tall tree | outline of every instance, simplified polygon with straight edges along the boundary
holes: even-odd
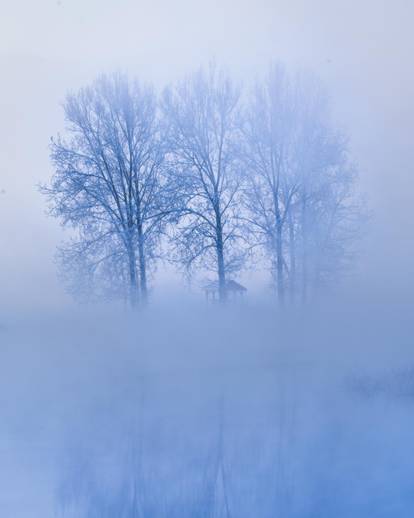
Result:
[[[239,140],[239,91],[226,75],[212,67],[206,72],[201,70],[184,81],[165,91],[163,99],[163,108],[166,119],[169,146],[171,151],[170,160],[171,173],[181,205],[181,217],[174,236],[174,241],[182,262],[188,270],[195,265],[202,266],[215,273],[218,283],[220,301],[226,300],[226,278],[232,272],[240,268],[243,258],[243,252],[240,245],[242,238],[238,217],[238,204],[240,196],[242,179],[238,152]]]
[[[126,261],[125,267],[117,270],[128,272],[129,296],[131,304],[135,306],[139,300],[146,302],[148,293],[148,267],[152,264],[166,216],[165,182],[163,175],[164,150],[160,140],[156,97],[151,88],[140,86],[138,82],[131,82],[123,75],[102,76],[90,86],[67,97],[64,106],[68,137],[52,140],[51,156],[55,171],[50,185],[43,188],[49,199],[52,214],[78,230],[78,240],[65,248],[74,258],[80,254],[89,256],[89,265],[112,262],[115,256]]]
[[[296,222],[296,260],[299,266],[300,280],[297,289],[303,302],[313,294],[330,284],[339,282],[342,275],[348,270],[355,246],[365,215],[362,199],[356,188],[357,171],[350,159],[348,139],[333,123],[328,97],[315,76],[299,74],[295,79],[295,89],[299,115],[297,123],[297,175],[299,179],[299,187],[295,203],[292,207],[292,220]]]
[[[245,112],[244,126],[244,162],[248,171],[248,179],[244,193],[244,207],[247,212],[243,216],[249,225],[255,243],[262,246],[268,254],[271,272],[276,286],[279,302],[284,303],[287,287],[293,299],[299,295],[305,301],[311,286],[316,290],[330,269],[338,274],[344,263],[343,259],[350,249],[351,237],[355,238],[356,217],[359,207],[353,192],[355,173],[349,162],[346,139],[330,123],[328,100],[317,80],[304,74],[290,75],[279,65],[272,65],[264,81],[257,84],[250,94]]]
[[[257,83],[250,97],[246,112],[244,127],[244,134],[246,146],[244,156],[246,167],[249,173],[245,192],[244,203],[248,213],[246,217],[254,234],[261,244],[265,246],[270,256],[272,274],[275,280],[279,300],[283,302],[285,295],[285,277],[284,232],[291,204],[298,187],[295,166],[296,155],[295,142],[296,119],[295,104],[288,77],[281,66],[272,66],[264,83]]]

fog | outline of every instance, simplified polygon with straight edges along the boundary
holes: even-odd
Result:
[[[272,516],[276,513],[288,516],[410,516],[412,507],[411,484],[412,475],[411,444],[413,389],[410,311],[372,303],[360,305],[354,303],[334,309],[326,307],[275,316],[273,307],[262,305],[219,311],[192,306],[158,307],[139,319],[86,312],[50,319],[50,315],[16,319],[2,335],[2,513],[7,516],[93,516],[133,515],[133,501],[142,516],[226,516],[224,509],[226,499],[232,516]]]
[[[411,220],[414,114],[414,74],[412,65],[414,5],[409,0],[349,2],[322,0],[225,0],[218,2],[149,0],[46,0],[14,2],[3,1],[0,23],[0,245],[0,516],[22,518],[50,517],[273,516],[300,517],[362,516],[409,517],[413,511],[411,442],[413,393],[412,308],[414,250]],[[54,170],[50,158],[50,138],[66,131],[62,104],[67,94],[91,84],[99,74],[121,71],[159,89],[214,61],[228,70],[236,80],[249,85],[275,59],[291,70],[309,70],[320,78],[329,95],[335,124],[349,136],[350,155],[358,170],[358,191],[364,194],[370,218],[364,223],[351,274],[307,306],[279,307],[269,289],[263,265],[250,266],[240,275],[249,292],[238,304],[207,305],[197,282],[189,287],[169,261],[160,261],[151,282],[151,305],[135,313],[119,304],[78,305],[65,290],[57,272],[56,248],[72,234],[51,217],[37,185],[49,182]]]
[[[282,60],[290,65],[310,67],[327,85],[339,123],[350,134],[352,154],[359,166],[361,183],[375,215],[364,262],[360,264],[364,280],[374,272],[374,283],[379,276],[388,287],[411,267],[410,206],[412,181],[410,167],[413,160],[411,141],[413,114],[412,92],[414,79],[410,64],[413,45],[409,23],[413,8],[410,2],[401,0],[390,6],[388,2],[368,1],[362,4],[321,1],[267,2],[200,2],[180,1],[170,5],[165,2],[98,2],[54,2],[50,1],[4,3],[1,23],[0,56],[2,68],[1,103],[1,188],[7,192],[1,196],[2,269],[0,278],[4,299],[19,306],[24,302],[54,304],[63,297],[51,262],[56,244],[61,241],[61,232],[54,222],[44,217],[44,203],[34,186],[49,179],[52,172],[48,157],[48,139],[63,127],[61,104],[67,92],[88,84],[97,74],[118,69],[130,71],[141,78],[154,80],[160,85],[213,58],[230,66],[242,79],[260,73],[270,59]],[[396,262],[404,267],[393,268]]]

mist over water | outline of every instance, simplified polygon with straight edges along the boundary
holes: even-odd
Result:
[[[2,330],[1,404],[2,412],[2,512],[23,516],[60,516],[132,516],[135,511],[147,516],[273,516],[275,512],[289,516],[409,516],[412,503],[411,485],[412,463],[410,458],[414,383],[410,313],[406,308],[377,303],[361,304],[354,302],[321,304],[311,309],[281,312],[267,303],[222,310],[182,303],[155,307],[138,316],[94,311],[50,315],[40,314]]]

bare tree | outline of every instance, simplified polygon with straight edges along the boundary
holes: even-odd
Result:
[[[128,259],[124,244],[116,232],[107,232],[100,233],[97,228],[78,229],[78,235],[58,248],[57,259],[59,270],[59,276],[69,294],[82,301],[111,300],[123,300],[126,306],[130,301],[130,287],[129,282]]]
[[[248,211],[247,220],[260,244],[265,246],[270,255],[272,273],[275,279],[279,301],[283,302],[285,295],[285,278],[284,233],[291,204],[298,188],[295,164],[296,160],[295,138],[296,122],[295,100],[291,90],[288,76],[280,66],[272,66],[264,84],[257,84],[250,98],[246,111],[244,133],[246,145],[244,157],[249,174],[245,191],[244,204]]]
[[[77,253],[89,257],[90,272],[94,272],[94,251],[106,250],[107,254],[98,253],[95,264],[126,260],[128,274],[129,296],[132,305],[136,305],[139,297],[142,302],[146,302],[148,291],[147,282],[148,266],[152,264],[166,215],[163,170],[164,151],[160,139],[156,97],[151,88],[140,86],[137,82],[131,83],[122,75],[102,76],[91,86],[80,90],[77,94],[69,95],[64,104],[65,117],[68,124],[68,140],[59,136],[51,143],[51,156],[55,171],[50,186],[42,188],[49,198],[52,214],[78,230],[78,240],[69,248],[73,258]]]
[[[256,85],[248,100],[243,128],[245,146],[243,156],[248,172],[248,181],[244,190],[244,206],[247,212],[243,217],[249,225],[255,242],[267,251],[270,261],[270,268],[276,285],[279,302],[284,302],[288,286],[293,299],[300,291],[303,300],[306,300],[311,283],[315,289],[322,281],[328,271],[339,273],[355,235],[358,207],[354,193],[355,172],[349,161],[346,139],[331,126],[327,98],[316,79],[309,76],[288,74],[281,65],[272,65],[264,82]]]
[[[336,129],[332,121],[328,97],[315,77],[299,75],[296,79],[295,89],[298,100],[298,108],[299,116],[297,134],[297,162],[299,186],[295,203],[292,207],[292,221],[296,220],[296,243],[295,248],[301,279],[297,290],[304,302],[321,288],[333,283],[338,283],[342,275],[349,269],[350,263],[349,259],[353,256],[356,242],[366,214],[362,199],[356,188],[357,171],[350,159],[348,140],[344,134]]]
[[[238,205],[241,189],[241,177],[240,162],[237,150],[239,143],[239,91],[227,76],[211,67],[207,72],[201,70],[176,86],[165,91],[163,99],[163,108],[166,119],[170,152],[170,164],[171,174],[176,187],[176,195],[181,205],[180,219],[174,234],[174,242],[181,261],[187,270],[196,265],[202,266],[215,273],[219,287],[219,297],[222,302],[226,299],[226,278],[228,274],[239,269],[243,260],[243,252],[241,246],[242,237],[238,217]]]

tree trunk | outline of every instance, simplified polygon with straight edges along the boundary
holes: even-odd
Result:
[[[296,284],[296,247],[294,231],[294,224],[290,208],[289,209],[288,217],[289,235],[289,254],[290,264],[289,279],[290,299],[292,303],[295,300]]]
[[[302,199],[302,244],[302,303],[306,303],[307,299],[308,285],[308,254],[307,217],[307,213],[306,192],[304,192]]]
[[[221,223],[217,228],[217,261],[218,273],[219,295],[219,300],[222,304],[227,300],[226,282],[226,277],[224,257],[223,241]]]
[[[280,216],[277,217],[276,232],[276,250],[277,284],[277,288],[278,300],[283,306],[285,294],[283,272],[283,257],[282,234],[282,224]]]
[[[147,280],[146,267],[146,263],[144,243],[144,238],[143,233],[142,226],[138,226],[138,251],[139,257],[140,279],[140,285],[141,301],[143,305],[146,305],[148,298]]]
[[[128,249],[127,251],[128,255],[129,277],[130,301],[131,307],[135,308],[138,303],[138,287],[136,265],[136,259],[134,247],[130,239],[128,245]]]

